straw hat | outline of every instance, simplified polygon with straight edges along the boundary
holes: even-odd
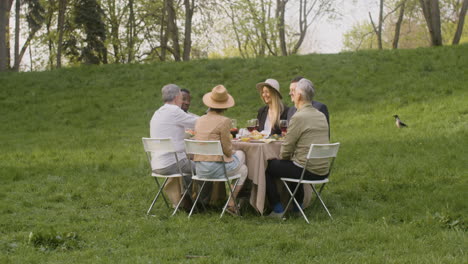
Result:
[[[213,88],[211,92],[208,93],[203,96],[203,103],[207,106],[211,108],[218,109],[226,109],[234,106],[235,102],[232,96],[228,93],[226,88],[222,85],[217,85],[217,86]]]
[[[257,90],[261,93],[264,86],[267,86],[274,89],[278,94],[281,99],[282,99],[282,96],[280,92],[280,86],[277,80],[273,79],[268,79],[264,82],[258,83],[256,86]]]

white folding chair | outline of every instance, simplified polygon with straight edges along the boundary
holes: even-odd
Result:
[[[215,179],[205,178],[201,176],[195,174],[193,167],[192,170],[192,180],[202,181],[203,183],[194,202],[188,217],[190,218],[202,192],[206,182],[226,182],[229,188],[230,193],[227,201],[221,213],[220,218],[223,216],[228,205],[230,200],[232,199],[233,191],[236,187],[241,175],[237,174],[232,176],[228,176],[225,165],[222,147],[220,141],[207,141],[193,140],[185,139],[184,141],[187,155],[188,154],[211,155],[216,156],[221,156],[224,170],[224,178],[219,179]],[[235,209],[239,215],[239,208],[234,198]],[[236,180],[233,188],[230,187],[232,186],[228,183],[232,180]]]
[[[291,197],[288,202],[284,211],[285,214],[293,199],[298,208],[305,219],[307,223],[310,223],[308,219],[297,200],[296,201],[295,196],[299,188],[302,187],[302,184],[310,184],[314,192],[331,219],[333,219],[328,209],[322,199],[320,195],[324,187],[329,181],[329,179],[334,161],[337,155],[339,149],[340,143],[334,143],[330,144],[311,144],[307,157],[306,163],[299,179],[285,177],[281,179],[286,187]],[[328,177],[322,180],[303,180],[307,165],[310,160],[317,159],[322,159],[325,158],[330,158],[329,172]],[[292,182],[297,183],[296,187],[293,193],[290,189],[287,182]],[[317,184],[321,184],[321,187],[318,193],[314,185],[319,185]]]
[[[179,160],[174,148],[171,138],[142,138],[143,145],[151,168],[152,155],[156,153],[173,153],[175,157],[177,164],[179,164]],[[167,207],[170,207],[163,193],[162,192],[169,178],[184,177],[189,177],[192,175],[189,173],[183,173],[179,165],[178,166],[179,173],[169,175],[165,175],[159,174],[152,172],[151,175],[154,178],[159,189],[150,207],[146,213],[149,214],[161,193]],[[176,213],[183,199],[191,185],[191,182],[186,188],[174,211],[172,215]],[[164,181],[162,185],[160,185],[157,178],[164,178]]]

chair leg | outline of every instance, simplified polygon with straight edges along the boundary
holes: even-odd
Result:
[[[150,207],[147,212],[147,214],[148,216],[158,198],[162,191],[162,190],[164,187],[168,179],[169,178],[165,178],[164,182],[163,182],[162,186],[160,186],[156,178],[154,179],[156,180],[158,187],[159,185],[159,189]],[[166,202],[166,205],[168,205],[167,202],[164,197],[164,195],[162,195],[164,199]]]
[[[192,182],[190,182],[184,192],[182,196],[181,197],[181,198],[176,206],[176,207],[171,216],[174,216],[178,210],[184,198],[188,192],[192,184]]]
[[[313,185],[312,183],[311,185],[313,190],[317,196],[317,197],[320,201],[323,207],[326,211],[331,219],[332,221],[333,219],[328,209],[322,199],[319,192],[317,192],[317,191]],[[321,192],[321,189],[320,190]]]
[[[318,198],[314,199],[310,205],[310,206],[312,209],[315,204],[317,200],[317,199]],[[320,190],[318,192],[320,195],[322,191],[326,184],[325,182],[323,185],[322,183]]]
[[[168,178],[165,178],[165,179],[162,186],[159,183],[156,177],[155,178],[156,183],[160,189],[160,190],[164,190],[163,189],[165,186],[168,180]],[[162,196],[165,203],[168,208],[170,208],[169,204],[168,203],[164,194],[163,192],[162,195]]]
[[[222,212],[220,216],[220,218],[222,218],[228,205],[230,200],[233,199],[234,203],[234,208],[235,206],[236,213],[240,215],[240,211],[235,198],[233,198],[233,193],[236,188],[239,181],[239,179],[237,179],[232,189],[228,181],[226,182],[228,185],[230,192],[230,194],[226,203],[224,207],[223,208]]]
[[[188,216],[189,219],[192,214],[194,209],[195,208],[201,194],[205,185],[206,181],[203,181],[203,183],[195,200]]]
[[[287,181],[283,181],[284,184],[291,197],[288,202],[286,208],[285,206],[284,212],[281,218],[283,218],[287,211],[292,201],[294,201],[297,207],[300,211],[305,220],[309,225],[310,223],[308,219],[303,210],[298,202],[295,198],[295,194],[297,193],[297,187],[294,193],[292,193],[289,187],[286,182]]]

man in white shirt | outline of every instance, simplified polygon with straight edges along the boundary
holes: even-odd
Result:
[[[150,122],[150,134],[151,138],[171,138],[179,160],[178,164],[181,168],[183,173],[191,173],[191,161],[186,157],[184,143],[185,133],[185,129],[194,127],[197,117],[188,114],[181,109],[182,101],[182,95],[181,90],[176,84],[168,84],[162,88],[162,97],[164,104],[154,114]],[[174,174],[179,172],[176,160],[172,153],[163,153],[153,155],[151,164],[153,172],[165,175]],[[164,189],[168,197],[175,206],[179,201],[184,188],[182,182],[176,178],[170,178],[167,183]],[[183,177],[186,187],[191,179],[190,177]]]

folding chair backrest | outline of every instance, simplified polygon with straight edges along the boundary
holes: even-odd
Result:
[[[187,155],[188,154],[192,154],[209,155],[223,155],[223,153],[220,141],[209,141],[193,140],[185,139],[184,141]]]
[[[171,152],[175,152],[175,150],[171,139],[169,138],[142,138],[143,143],[145,151],[154,153],[158,152],[165,153]]]
[[[337,156],[338,151],[340,144],[341,143],[334,143],[330,144],[311,144],[307,157],[307,159],[326,158],[333,158]]]

